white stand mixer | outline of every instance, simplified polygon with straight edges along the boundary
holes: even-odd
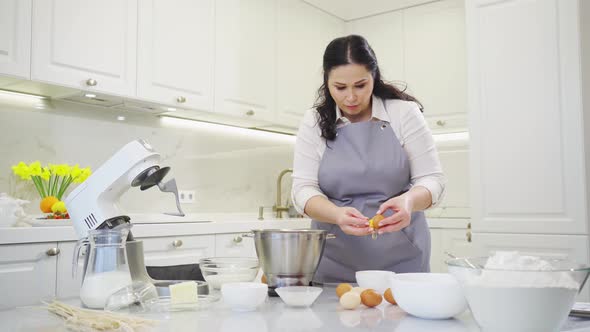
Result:
[[[176,182],[174,178],[163,184],[162,180],[169,171],[169,167],[160,168],[160,155],[145,141],[140,139],[128,143],[118,151],[99,168],[84,182],[80,185],[67,196],[65,203],[79,239],[73,258],[73,275],[75,276],[77,269],[77,263],[82,247],[88,246],[88,231],[99,229],[112,229],[120,226],[129,227],[130,219],[126,216],[122,215],[118,205],[119,198],[132,187],[139,187],[142,191],[157,185],[162,192],[169,192],[175,195],[178,212],[166,214],[181,216],[185,215],[181,210]],[[135,241],[130,231],[126,243],[129,265],[132,279],[154,283],[147,273],[143,259],[143,246],[141,241]],[[84,273],[85,275],[88,262],[88,255],[86,255],[84,265]]]
[[[130,142],[118,151],[89,177],[86,181],[77,187],[67,196],[65,203],[79,239],[87,237],[89,230],[98,229],[105,227],[111,228],[118,225],[105,225],[105,221],[122,215],[118,206],[119,199],[129,188],[139,186],[142,191],[157,185],[162,192],[170,192],[175,195],[178,212],[169,214],[180,216],[184,216],[180,206],[178,193],[175,178],[165,183],[161,182],[170,169],[169,167],[159,168],[160,156],[146,141],[140,139]]]

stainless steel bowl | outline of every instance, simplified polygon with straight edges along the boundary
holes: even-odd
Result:
[[[324,250],[326,239],[335,237],[323,230],[307,229],[290,230],[288,229],[259,229],[252,231],[256,249],[260,265],[266,277],[269,288],[269,293],[274,296],[274,288],[286,286],[308,286],[312,280],[318,266]]]

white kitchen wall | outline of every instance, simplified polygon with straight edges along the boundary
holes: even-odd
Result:
[[[270,206],[274,204],[277,175],[281,170],[292,166],[293,140],[281,135],[267,135],[263,137],[257,132],[246,130],[225,132],[215,125],[208,129],[170,124],[155,116],[114,110],[106,108],[55,101],[47,109],[39,110],[29,106],[9,104],[0,99],[0,192],[7,192],[17,197],[32,200],[26,212],[38,213],[39,198],[29,182],[19,181],[12,173],[11,166],[21,161],[29,162],[38,160],[44,163],[76,163],[96,169],[123,145],[137,138],[145,138],[162,156],[162,165],[172,167],[167,178],[176,177],[179,190],[196,190],[196,200],[194,204],[182,204],[186,212],[246,212],[256,214],[260,205]],[[143,192],[133,188],[124,195],[121,201],[122,210],[129,213],[174,211],[175,207],[173,195],[161,193],[156,187]],[[291,181],[288,175],[284,180],[284,197],[288,197]],[[125,121],[116,120],[121,115],[126,117]]]

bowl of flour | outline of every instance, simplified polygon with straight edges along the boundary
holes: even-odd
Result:
[[[474,318],[483,331],[522,332],[550,332],[559,331],[574,303],[576,296],[583,286],[590,272],[590,266],[578,264],[572,261],[524,255],[517,252],[504,252],[500,251],[489,257],[479,257],[459,258],[447,260],[449,271],[460,283]]]

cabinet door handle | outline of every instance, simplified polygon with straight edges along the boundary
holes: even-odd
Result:
[[[95,86],[97,85],[97,81],[91,78],[90,78],[86,80],[86,85],[89,86]]]
[[[176,101],[179,103],[184,103],[186,102],[186,98],[184,96],[180,96],[176,98]]]
[[[174,240],[172,243],[173,247],[178,248],[182,246],[183,245],[183,241],[181,240]]]
[[[60,251],[60,249],[58,248],[51,248],[47,250],[46,253],[47,256],[55,256],[59,255]]]
[[[436,123],[437,125],[442,127],[446,125],[446,121],[442,120],[438,120]]]
[[[237,236],[233,238],[233,242],[237,244],[242,242],[243,240],[244,239],[240,236]]]
[[[467,242],[472,242],[472,236],[471,227],[471,223],[468,223],[467,227],[466,236]]]
[[[256,114],[255,113],[254,110],[250,110],[252,109],[248,110],[245,114],[248,116],[252,116]]]

